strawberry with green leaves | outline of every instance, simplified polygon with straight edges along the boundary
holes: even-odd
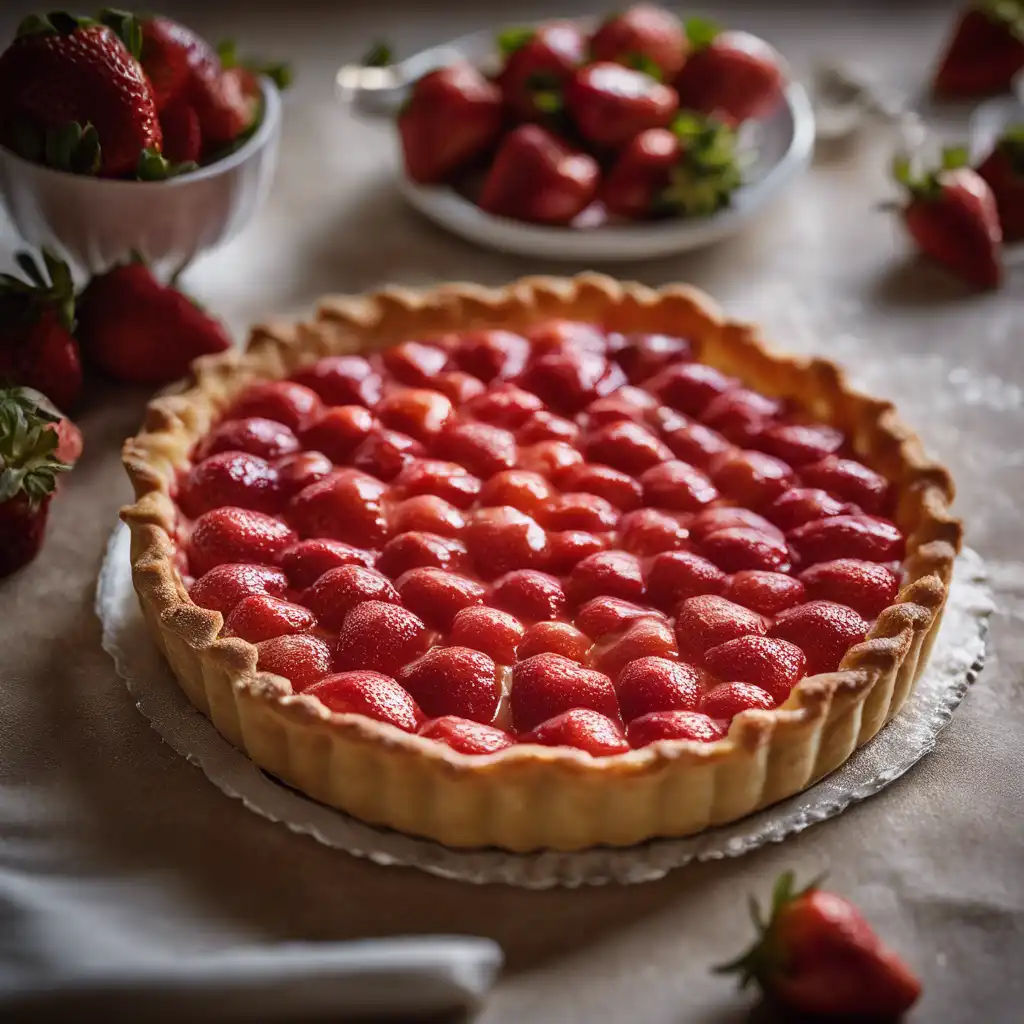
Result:
[[[0,577],[9,575],[32,561],[42,548],[50,501],[57,485],[57,475],[70,469],[73,460],[81,450],[80,435],[69,421],[61,434],[62,420],[30,391],[19,388],[0,389]],[[62,446],[72,459],[64,461],[60,458]]]
[[[432,184],[449,180],[488,152],[498,140],[503,124],[502,94],[499,88],[468,63],[456,63],[427,74],[415,83],[410,97],[398,116],[398,128],[402,145],[406,172],[411,179],[422,184]]]
[[[590,40],[590,53],[593,60],[614,62],[643,71],[664,82],[672,82],[681,70],[686,60],[689,43],[681,21],[674,13],[653,5],[640,3],[609,17],[601,24]]]
[[[774,886],[770,918],[764,922],[758,903],[751,899],[751,912],[758,934],[755,944],[736,960],[715,969],[719,973],[738,973],[743,987],[754,981],[765,994],[789,1010],[828,1018],[892,1020],[902,1015],[920,998],[921,984],[903,961],[882,942],[856,907],[843,897],[819,889],[816,883],[796,891],[793,873],[787,871]]]
[[[73,282],[68,266],[51,252],[43,250],[42,265],[28,252],[18,253],[16,260],[24,276],[20,278],[10,274],[0,274],[0,382],[14,383],[40,391],[62,410],[74,408],[82,387],[82,371],[78,344],[72,333],[75,327],[75,299]]]
[[[977,168],[978,173],[988,184],[995,198],[1004,239],[1008,242],[1024,241],[1024,123],[1008,129],[998,141],[989,155]]]
[[[898,158],[893,165],[894,178],[907,190],[908,200],[901,208],[902,218],[913,240],[923,253],[979,289],[997,288],[1002,278],[1002,233],[995,197],[987,181],[968,166],[968,153],[959,147],[944,150],[940,169],[916,175],[912,163],[908,158]]]
[[[162,135],[150,85],[137,58],[139,35],[134,19],[121,15],[116,29],[105,24],[56,11],[44,16],[31,16],[23,20],[12,43],[0,56],[0,141],[24,157],[62,170],[112,177],[132,175],[143,151],[161,152]]]
[[[941,58],[932,83],[934,95],[950,99],[973,98],[1009,91],[1015,76],[1024,69],[1024,2],[1020,0],[973,0],[960,15],[949,43]]]
[[[119,382],[138,385],[164,385],[185,376],[194,358],[223,351],[231,347],[231,340],[222,323],[209,315],[184,294],[158,281],[143,262],[133,262],[114,267],[91,281],[81,296],[79,307],[79,338],[89,359],[106,374]]]
[[[561,91],[566,82],[584,62],[586,57],[586,41],[578,26],[568,21],[554,21],[532,28],[510,28],[499,34],[498,48],[505,64],[497,79],[507,108],[519,121],[542,121],[559,109]]]
[[[686,29],[691,51],[685,64],[674,83],[683,109],[720,117],[735,124],[771,113],[782,101],[783,74],[767,45],[756,46],[747,38],[734,33],[721,31],[716,25],[699,18],[687,20]]]

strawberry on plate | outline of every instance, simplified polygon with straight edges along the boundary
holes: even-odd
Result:
[[[428,184],[446,181],[485,154],[498,141],[503,119],[502,96],[498,87],[468,63],[457,63],[429,73],[415,83],[410,97],[397,118],[407,175],[417,183]]]
[[[137,58],[139,38],[137,24],[129,16],[119,19],[120,34],[105,24],[56,11],[44,16],[30,15],[20,23],[14,40],[0,57],[0,141],[25,157],[64,170],[115,177],[133,174],[144,151],[161,152],[162,135],[150,85]]]
[[[687,21],[686,30],[691,48],[689,56],[675,82],[681,108],[707,114],[715,114],[734,123],[770,114],[782,101],[783,80],[781,71],[770,49],[764,44],[754,45],[752,40],[735,33],[723,32],[716,26],[702,19],[694,18]]]
[[[77,430],[71,423],[62,432],[60,418],[49,410],[39,397],[26,389],[9,388],[0,390],[0,577],[9,575],[33,560],[42,548],[50,502],[57,485],[56,474],[70,470],[71,465],[60,458],[62,447],[68,456],[76,457],[81,448],[79,434],[75,445]]]
[[[1008,91],[1016,74],[1024,68],[1024,4],[1017,0],[972,0],[960,14],[951,39],[940,61],[931,86],[935,95],[947,98],[971,98]]]
[[[479,202],[481,209],[493,214],[537,223],[557,225],[568,224],[590,204],[597,192],[600,170],[596,160],[584,152],[574,149],[539,125],[525,124],[515,129],[505,137],[485,181]]]
[[[793,873],[787,872],[778,879],[774,888],[769,918],[766,922],[755,900],[751,908],[758,939],[739,959],[716,968],[716,972],[739,974],[742,988],[754,981],[765,993],[791,1011],[847,1020],[894,1020],[906,1012],[920,997],[921,984],[903,961],[884,945],[853,903],[840,896],[821,890],[816,883],[796,891]]]
[[[636,135],[620,153],[603,181],[600,194],[603,202],[610,212],[627,218],[640,219],[650,215],[657,199],[668,185],[674,168],[681,155],[680,139],[671,131],[663,128],[653,128]]]
[[[28,253],[18,253],[16,260],[27,281],[8,274],[0,275],[0,379],[32,388],[44,394],[63,411],[73,408],[81,392],[82,372],[78,343],[72,333],[75,328],[75,307],[74,286],[68,266],[45,249],[42,254],[43,267]]]
[[[231,340],[223,325],[200,308],[181,292],[160,283],[143,263],[133,262],[114,267],[91,281],[81,296],[79,314],[79,337],[88,356],[103,372],[118,381],[131,384],[164,385],[185,376],[193,359],[231,348]]]
[[[175,102],[193,102],[199,83],[213,78],[221,71],[221,65],[217,53],[203,38],[186,26],[168,18],[158,16],[141,20],[141,63],[151,85],[156,109],[161,114]]]
[[[675,115],[679,104],[675,90],[647,74],[612,62],[596,62],[579,69],[566,83],[564,93],[565,107],[579,132],[589,143],[603,149],[619,149],[639,133],[648,129],[668,127]]]
[[[910,160],[901,157],[894,162],[893,171],[895,179],[908,190],[909,199],[902,208],[903,220],[912,238],[923,253],[969,283],[981,289],[997,288],[1002,278],[1002,233],[995,197],[987,181],[967,165],[967,153],[962,148],[944,150],[941,169],[915,176]]]
[[[650,4],[640,3],[605,19],[590,39],[590,53],[593,60],[616,62],[645,72],[665,82],[672,82],[684,65],[689,47],[689,43],[681,21],[674,13]]]
[[[514,28],[503,31],[498,38],[498,46],[505,63],[497,79],[506,107],[518,119],[523,121],[542,120],[560,109],[560,93],[565,82],[586,59],[586,42],[580,29],[569,21],[554,21],[531,28]]]
[[[977,172],[988,184],[995,198],[1004,240],[1010,242],[1024,240],[1024,123],[1006,130],[986,159],[977,168]]]

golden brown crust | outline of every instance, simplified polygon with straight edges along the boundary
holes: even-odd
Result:
[[[961,540],[961,525],[948,511],[955,490],[947,470],[926,458],[917,438],[898,418],[891,404],[854,391],[835,363],[771,353],[753,326],[728,321],[706,295],[684,286],[653,289],[588,273],[571,279],[527,277],[498,290],[456,283],[423,292],[392,288],[365,296],[325,298],[311,323],[270,323],[254,328],[247,351],[199,359],[191,383],[151,402],[141,433],[125,443],[123,457],[137,500],[121,513],[131,530],[133,579],[147,622],[186,693],[225,736],[266,769],[308,794],[363,819],[458,846],[496,846],[514,850],[632,844],[655,836],[684,835],[735,819],[801,790],[840,765],[897,712],[911,691],[930,650]],[[907,536],[906,582],[895,603],[881,613],[867,639],[847,652],[839,671],[802,679],[780,710],[744,712],[734,720],[727,738],[712,744],[667,740],[627,754],[596,759],[573,749],[519,745],[485,757],[468,757],[439,744],[356,715],[330,713],[317,699],[293,694],[288,680],[258,672],[253,644],[219,637],[223,617],[191,603],[174,563],[175,508],[169,492],[176,471],[234,393],[254,379],[283,377],[323,355],[382,348],[406,339],[480,326],[522,328],[551,317],[599,321],[611,329],[672,333],[693,339],[702,359],[767,394],[791,398],[812,416],[849,432],[859,456],[894,482],[899,496],[895,518]]]

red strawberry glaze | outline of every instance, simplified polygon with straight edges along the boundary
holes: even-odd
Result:
[[[833,670],[897,594],[904,536],[884,514],[892,503],[886,478],[856,460],[851,440],[831,425],[789,422],[789,407],[700,362],[690,341],[664,335],[607,333],[599,326],[555,320],[518,333],[489,328],[402,343],[375,356],[327,356],[297,370],[290,381],[258,383],[239,394],[193,451],[193,462],[178,481],[181,551],[177,559],[196,603],[224,615],[223,634],[257,643],[259,669],[292,679],[293,690],[318,698],[329,710],[371,717],[468,755],[491,755],[520,742],[572,747],[599,758],[664,741],[714,742],[741,710],[778,707],[803,675]]]

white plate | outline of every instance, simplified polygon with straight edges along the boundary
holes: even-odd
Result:
[[[811,103],[803,86],[791,80],[784,89],[784,103],[770,116],[744,127],[744,134],[751,132],[758,156],[747,172],[747,183],[735,193],[731,206],[709,217],[588,228],[573,228],[537,226],[487,214],[449,186],[424,186],[410,180],[399,170],[399,186],[403,195],[417,210],[447,230],[479,245],[519,255],[586,262],[637,260],[670,255],[705,246],[738,231],[746,221],[801,175],[811,161],[816,128]],[[480,31],[419,53],[392,68],[343,67],[337,74],[338,96],[363,116],[393,115],[405,96],[407,85],[430,70],[462,58],[484,67],[494,62],[494,31]],[[768,50],[787,74],[785,59],[764,41],[747,33],[737,33],[751,49]]]

